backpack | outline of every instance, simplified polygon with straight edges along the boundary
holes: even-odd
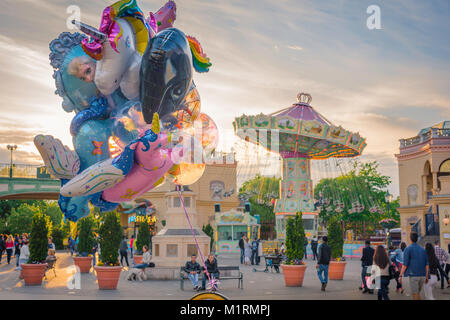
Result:
[[[258,251],[258,242],[257,241],[253,241],[252,244],[252,250],[256,251],[257,249]]]

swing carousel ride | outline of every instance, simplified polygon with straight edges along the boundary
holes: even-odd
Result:
[[[334,158],[353,158],[360,155],[366,146],[366,139],[355,133],[349,131],[340,126],[335,126],[311,106],[312,96],[306,93],[299,93],[297,96],[298,102],[289,107],[270,114],[262,114],[251,116],[244,115],[237,117],[233,123],[235,134],[245,141],[261,146],[271,152],[278,153],[282,159],[281,170],[280,195],[273,205],[276,217],[276,233],[279,240],[285,239],[286,219],[302,211],[306,236],[316,238],[318,234],[318,210],[327,206],[333,200],[321,198],[317,203],[314,196],[313,183],[311,176],[311,160],[324,160]],[[334,205],[333,209],[337,212],[343,209],[344,205],[339,199],[333,199]],[[352,205],[352,210],[362,210],[364,206],[357,199]]]

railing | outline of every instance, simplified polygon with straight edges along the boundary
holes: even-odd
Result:
[[[37,165],[17,164],[13,164],[12,171],[12,178],[32,178],[51,179],[49,174],[43,165]],[[10,171],[11,167],[9,163],[8,164],[4,163],[0,163],[0,177],[10,177]]]
[[[406,139],[400,139],[400,147],[402,148],[414,145],[425,142],[431,139],[432,138],[445,138],[450,137],[450,129],[431,128],[431,129],[424,133],[420,135]]]

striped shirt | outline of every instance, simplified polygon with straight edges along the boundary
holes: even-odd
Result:
[[[435,250],[435,254],[438,259],[440,264],[445,264],[449,257],[448,253],[443,249],[440,247],[436,245],[434,248]]]

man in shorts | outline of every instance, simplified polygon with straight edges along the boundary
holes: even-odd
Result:
[[[429,272],[429,265],[427,256],[426,252],[424,248],[417,244],[418,238],[418,233],[411,233],[410,238],[412,244],[405,249],[404,254],[404,262],[400,273],[399,280],[401,282],[405,273],[410,279],[410,287],[412,295],[414,300],[420,300],[420,292],[422,289],[424,284],[428,282]]]

